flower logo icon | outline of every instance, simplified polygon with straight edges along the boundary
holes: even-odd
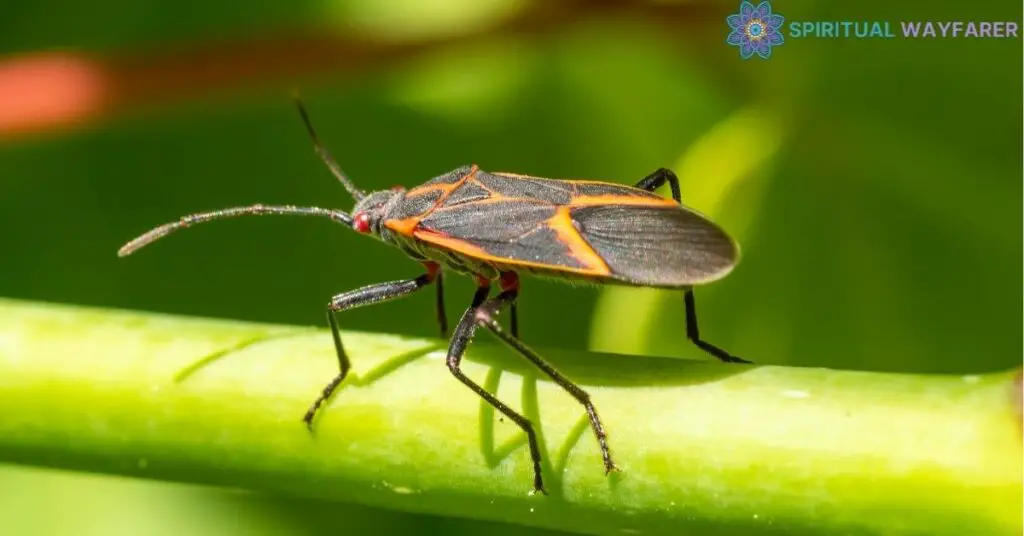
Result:
[[[770,2],[762,1],[755,7],[751,2],[744,0],[740,6],[740,12],[727,16],[727,22],[732,31],[727,37],[726,43],[739,47],[741,59],[747,60],[756,54],[763,59],[770,59],[772,47],[783,44],[784,40],[781,30],[785,20],[783,16],[772,13]]]

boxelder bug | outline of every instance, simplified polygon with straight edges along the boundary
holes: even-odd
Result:
[[[519,340],[516,305],[519,288],[518,272],[525,271],[542,277],[567,278],[598,283],[683,290],[686,316],[686,335],[693,343],[722,361],[749,363],[699,338],[692,287],[725,277],[739,260],[739,246],[719,227],[700,214],[682,206],[678,178],[663,167],[631,186],[587,180],[556,180],[506,173],[487,173],[474,165],[461,167],[407,191],[401,187],[365,194],[352,183],[319,141],[301,101],[295,101],[316,152],[357,203],[351,213],[315,207],[253,205],[185,216],[141,235],[121,248],[118,256],[125,256],[170,233],[198,223],[244,215],[300,215],[324,217],[395,246],[423,265],[427,272],[416,278],[373,285],[334,296],[326,308],[340,369],[303,417],[310,427],[318,410],[346,376],[351,364],[341,341],[336,312],[402,297],[435,283],[436,309],[442,335],[447,333],[441,266],[475,278],[478,288],[455,329],[447,353],[447,366],[455,377],[515,423],[527,434],[534,472],[534,491],[544,492],[537,439],[531,422],[466,376],[459,367],[468,344],[479,327],[486,328],[529,360],[584,406],[601,450],[606,474],[617,469],[611,457],[604,428],[588,394]],[[495,317],[507,307],[510,311],[510,334],[502,329]],[[667,182],[672,190],[671,201],[652,192]],[[497,281],[501,292],[488,300],[492,281]]]

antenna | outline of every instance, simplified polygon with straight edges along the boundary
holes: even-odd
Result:
[[[317,153],[333,174],[342,184],[348,191],[353,198],[358,202],[365,198],[366,194],[357,188],[341,169],[337,163],[321,143],[316,133],[297,91],[293,92],[293,98]]]
[[[247,215],[294,215],[327,217],[339,223],[351,227],[352,219],[347,213],[339,211],[315,207],[304,207],[287,205],[283,206],[270,206],[258,204],[252,206],[228,208],[209,212],[186,215],[176,222],[168,223],[155,228],[125,244],[118,252],[119,258],[129,255],[151,243],[176,231],[198,224],[221,219],[225,219]]]

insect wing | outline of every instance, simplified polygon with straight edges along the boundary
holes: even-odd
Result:
[[[719,227],[698,213],[681,207],[661,207],[618,205],[593,205],[572,208],[571,215],[583,238],[607,264],[612,274],[623,280],[644,285],[674,287],[707,283],[725,277],[738,262],[739,249],[736,243]]]
[[[408,229],[420,240],[466,255],[492,263],[573,273],[583,276],[609,278],[632,284],[663,287],[682,287],[714,281],[727,275],[738,260],[738,246],[724,231],[702,215],[655,194],[621,185],[591,181],[562,181],[507,174],[494,174],[478,171],[447,193],[442,202]]]

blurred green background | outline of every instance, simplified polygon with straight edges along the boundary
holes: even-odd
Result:
[[[365,189],[411,186],[463,164],[543,176],[634,182],[660,166],[672,166],[682,178],[684,202],[712,216],[741,241],[744,260],[730,277],[696,293],[704,338],[758,363],[919,372],[972,373],[1022,364],[1021,40],[922,40],[788,39],[768,61],[744,61],[724,42],[733,3],[661,2],[602,13],[604,2],[539,2],[583,16],[541,32],[505,31],[406,58],[381,58],[369,70],[323,69],[174,98],[175,89],[136,106],[128,94],[107,105],[116,114],[73,128],[0,137],[0,296],[320,326],[329,296],[365,284],[417,275],[420,268],[398,252],[322,220],[246,218],[189,230],[124,260],[114,254],[124,240],[188,212],[261,202],[351,207],[351,201],[314,155],[286,90],[299,84],[321,136],[350,176]],[[245,4],[108,0],[96,3],[41,0],[4,4],[0,27],[0,62],[21,53],[62,49],[115,58],[196,43],[240,42],[306,27],[386,45],[478,32],[536,9],[537,2],[509,0],[351,0],[253,1]],[[238,535],[356,533],[375,530],[460,534],[541,534],[536,530],[130,480],[0,466],[0,523],[5,534],[197,534]],[[529,344],[706,359],[685,341],[679,294],[621,289],[577,288],[528,279],[520,303],[522,334]],[[799,20],[1021,20],[1020,2],[844,3],[794,0],[774,3],[774,12]],[[430,294],[343,315],[344,328],[437,336]],[[452,320],[472,295],[471,282],[449,277],[447,299]]]

